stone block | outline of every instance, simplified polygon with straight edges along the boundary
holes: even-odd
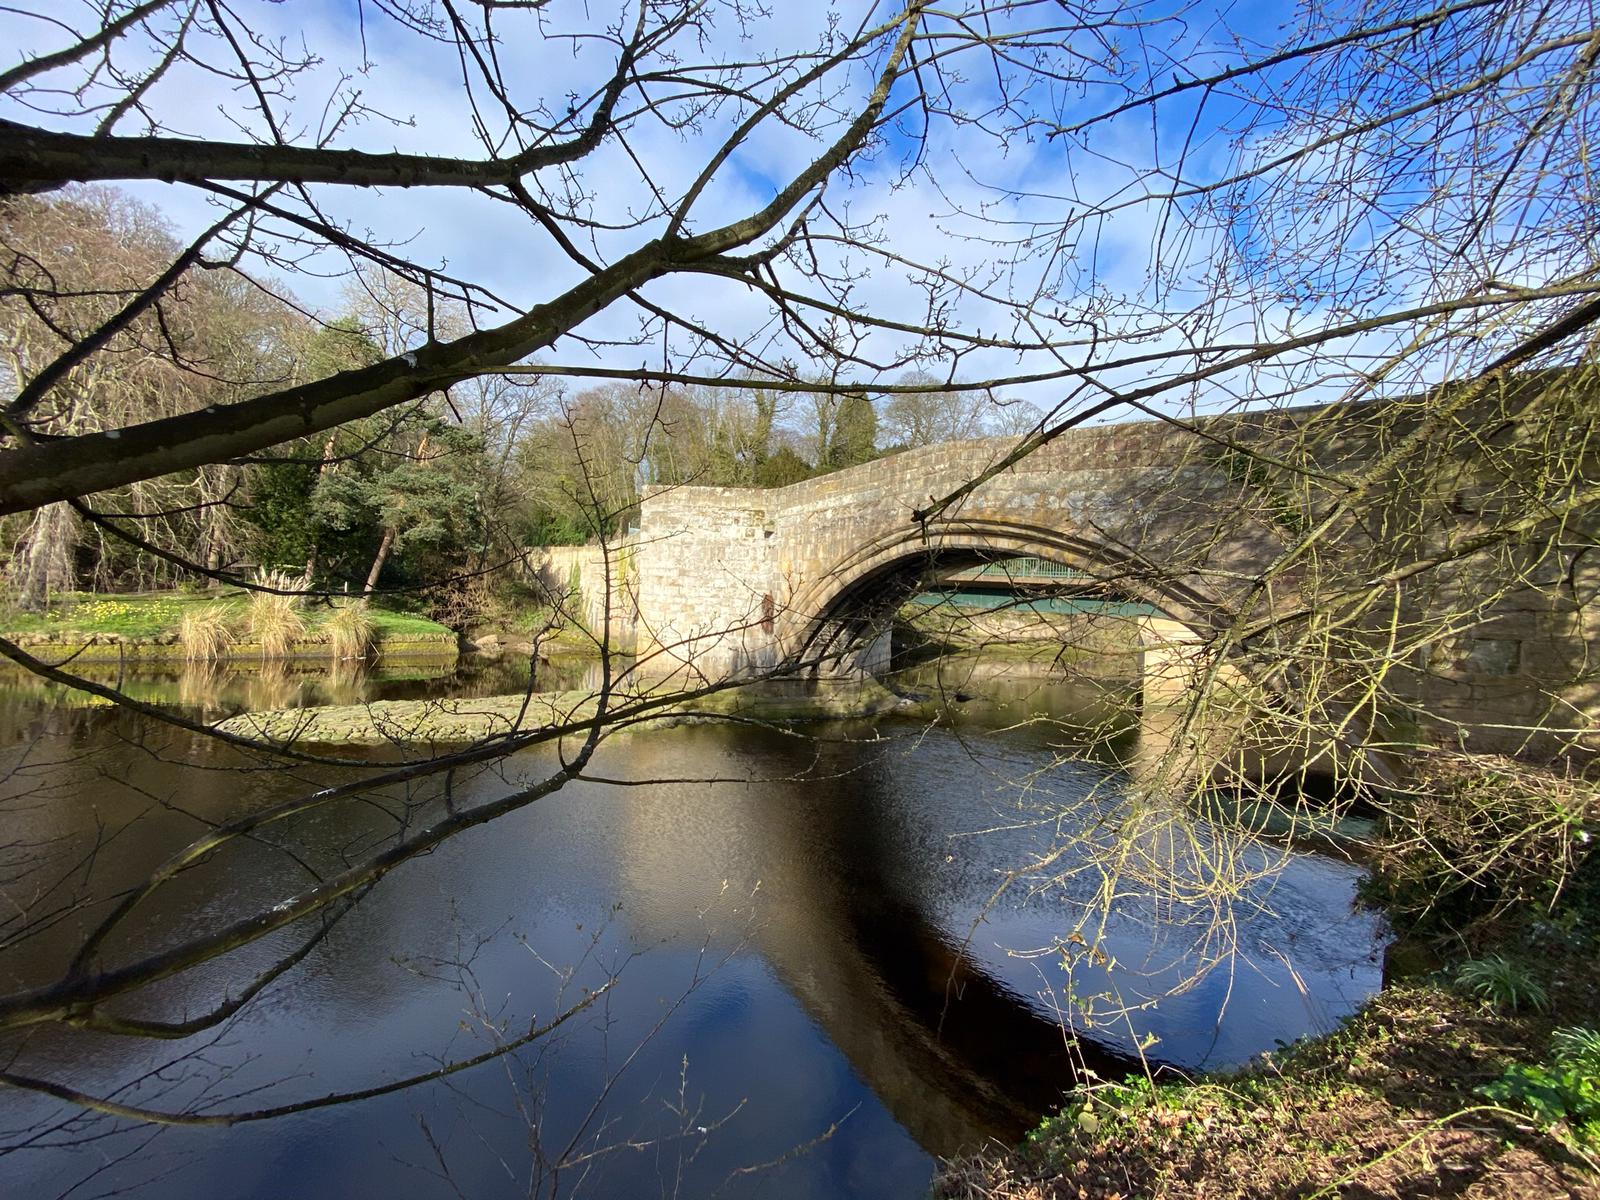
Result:
[[[1520,669],[1522,654],[1522,642],[1512,638],[1475,637],[1467,640],[1465,654],[1456,662],[1456,670],[1465,673],[1502,676],[1511,675]]]

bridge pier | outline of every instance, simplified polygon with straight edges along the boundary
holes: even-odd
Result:
[[[1153,615],[1140,618],[1141,667],[1143,703],[1146,707],[1174,705],[1182,701],[1199,682],[1208,662],[1206,647],[1199,634],[1187,625],[1165,616]]]
[[[864,636],[847,630],[840,630],[833,643],[833,649],[824,653],[814,668],[815,677],[833,680],[862,680],[888,671],[891,665],[893,628],[891,624],[878,631],[869,630]],[[825,639],[819,639],[819,644],[826,645]]]

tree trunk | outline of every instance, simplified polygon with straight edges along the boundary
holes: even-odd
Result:
[[[326,440],[318,467],[316,483],[313,484],[313,495],[317,486],[330,469],[335,446],[336,434],[330,434]],[[308,590],[312,586],[319,549],[314,525],[311,532],[310,546],[304,572],[305,585]]]
[[[375,588],[379,576],[389,554],[396,535],[394,529],[390,527],[385,529],[381,542],[365,583],[362,596],[362,603],[365,604]]]
[[[230,492],[229,484],[235,469],[227,467],[204,467],[198,472],[197,481],[200,498],[204,506],[201,510],[202,544],[204,549],[203,566],[208,571],[207,586],[212,589],[219,589],[222,581],[215,575],[231,555],[233,539],[230,527],[230,508],[227,503]]]
[[[23,611],[38,612],[46,608],[50,592],[70,590],[74,581],[74,553],[76,546],[76,521],[72,511],[66,503],[54,503],[40,508],[35,514],[27,534],[24,547],[17,557],[13,584],[18,596],[18,605]]]
[[[396,537],[396,529],[392,525],[385,528],[381,542],[364,587],[362,595],[362,604],[365,605],[373,591]],[[429,435],[425,432],[422,437],[413,457],[421,463],[426,464]]]

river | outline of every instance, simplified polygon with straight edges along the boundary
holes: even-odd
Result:
[[[945,723],[843,722],[790,730],[698,725],[626,734],[603,746],[586,779],[454,840],[386,876],[311,952],[222,1027],[173,1041],[47,1026],[5,1042],[6,1069],[163,1112],[240,1112],[375,1086],[480,1054],[587,1003],[552,1032],[472,1070],[363,1100],[228,1128],[139,1124],[12,1088],[0,1089],[0,1193],[6,1196],[291,1197],[597,1195],[923,1197],[938,1155],[1021,1134],[1085,1065],[1105,1076],[1161,1064],[1190,1069],[1235,1066],[1280,1042],[1329,1029],[1380,986],[1382,923],[1353,906],[1359,866],[1276,844],[1239,844],[1181,813],[1132,804],[1118,762],[1138,761],[1139,714],[1123,714],[1115,738],[1086,753],[1079,730],[1109,699],[1084,685],[1019,680],[999,670],[969,682],[976,698]],[[239,772],[240,755],[207,740],[10,676],[0,679],[4,899],[0,977],[7,991],[52,979],[114,894],[213,822],[308,790],[341,774],[312,766]],[[120,961],[282,896],[382,841],[401,811],[421,820],[443,801],[428,783],[320,811],[202,862],[156,894],[106,960]],[[128,676],[128,691],[212,717],[240,707],[493,691],[521,679],[513,668],[472,666],[385,678]],[[169,1018],[204,1011],[297,943],[286,933],[116,1004],[118,1013]],[[466,808],[550,771],[548,748],[451,779],[450,805]],[[1126,861],[1174,863],[1168,879],[1108,894],[1102,856],[1121,847]],[[581,685],[584,669],[555,666],[541,686]]]

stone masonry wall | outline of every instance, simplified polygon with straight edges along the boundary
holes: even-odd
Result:
[[[1296,536],[1297,528],[1271,484],[1242,471],[1212,442],[1161,422],[1073,430],[973,489],[959,501],[919,522],[916,513],[977,477],[1014,446],[1013,439],[981,439],[922,448],[773,491],[679,487],[646,491],[636,551],[639,650],[713,678],[763,668],[812,652],[893,580],[909,578],[921,566],[1013,554],[1035,554],[1082,568],[1112,588],[1149,601],[1203,635],[1241,616],[1247,621],[1293,610],[1308,579],[1302,566],[1275,575],[1270,595],[1251,589],[1260,574]],[[1506,596],[1492,607],[1492,622],[1439,641],[1412,681],[1396,684],[1416,707],[1460,722],[1449,736],[1482,750],[1523,750],[1528,724],[1600,725],[1600,689],[1591,673],[1552,702],[1554,676],[1588,660],[1600,623],[1594,600],[1600,565],[1581,563],[1588,590],[1569,603],[1533,593]],[[1273,446],[1320,413],[1307,410],[1214,425],[1226,437]],[[1357,465],[1377,449],[1333,425],[1332,453]],[[1340,535],[1359,572],[1363,529],[1357,518]],[[1414,507],[1409,496],[1393,494],[1378,501],[1392,515]],[[1421,591],[1407,591],[1414,607],[1425,603]],[[1375,562],[1392,548],[1374,543]]]
[[[539,547],[530,551],[528,564],[536,580],[553,602],[566,607],[569,616],[597,635],[610,619],[606,632],[614,648],[626,651],[632,647],[635,637],[635,620],[638,612],[635,549],[632,541],[621,541],[607,546],[595,545]],[[608,613],[606,585],[608,558],[612,585]]]
[[[1183,449],[1165,428],[1146,425],[1087,430],[1047,447],[983,485],[950,510],[919,526],[913,509],[969,481],[1012,445],[1009,439],[984,439],[927,447],[775,491],[682,487],[646,492],[639,545],[640,647],[683,647],[711,673],[766,666],[800,652],[851,589],[869,589],[876,575],[939,552],[982,556],[1047,551],[1199,623],[1229,585],[1219,582],[1256,564],[1277,545],[1272,529],[1249,518],[1249,499],[1236,481],[1183,460]],[[1161,562],[1164,577],[1153,588],[1146,562]]]
[[[780,648],[774,637],[782,561],[774,551],[775,532],[768,515],[768,493],[754,489],[672,487],[646,491],[637,543],[638,619],[635,652],[658,671],[683,664],[718,676],[771,666],[779,660]]]

